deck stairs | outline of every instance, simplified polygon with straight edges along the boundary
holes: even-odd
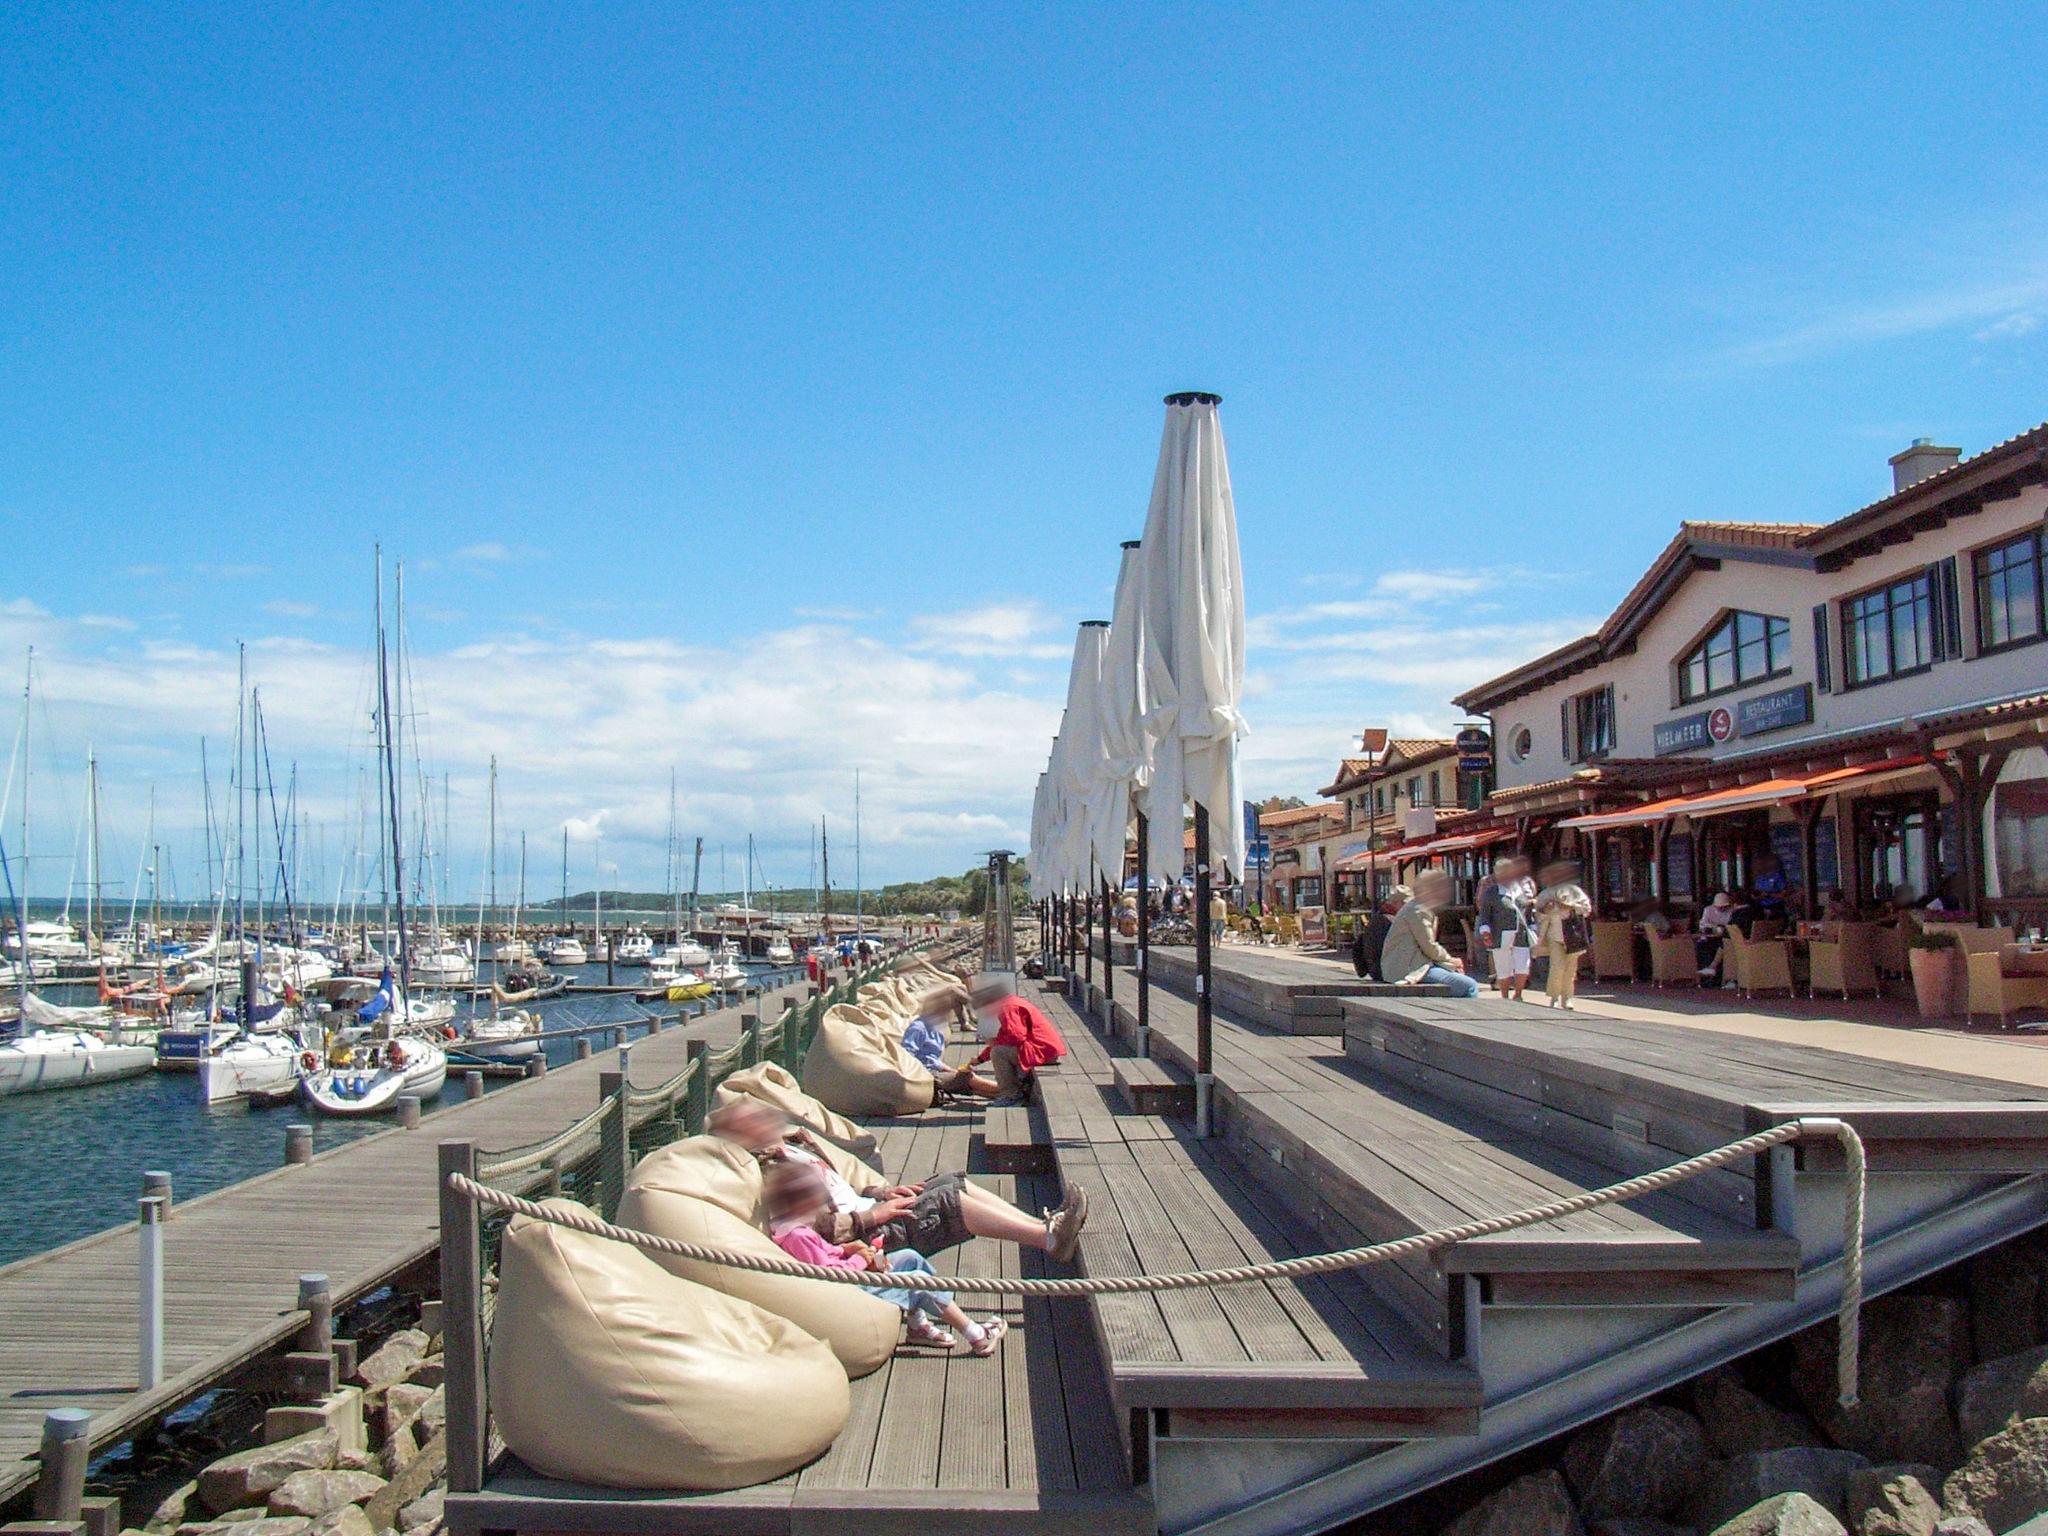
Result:
[[[1212,1030],[1216,1135],[1200,1140],[1161,1083],[1192,1083],[1195,1004],[1155,984],[1140,1043],[1131,970],[1093,981],[1047,982],[1043,1003],[1070,1033],[1071,1059],[1041,1079],[1040,1106],[1060,1179],[1086,1183],[1097,1208],[1079,1260],[1090,1275],[1238,1262],[1189,1211],[1223,1209],[1243,1233],[1235,1249],[1255,1258],[1375,1242],[1536,1205],[1667,1165],[1803,1113],[1839,1115],[1859,1127],[1870,1153],[1866,1289],[1876,1295],[2048,1219],[2048,1104],[2008,1084],[1704,1031],[1604,1019],[1489,999],[1332,992],[1320,978],[1309,1009],[1338,1008],[1342,1033],[1303,1033],[1289,998],[1269,995],[1242,1017],[1220,1007]],[[1150,1492],[1162,1531],[1244,1536],[1322,1529],[1359,1516],[1673,1385],[1833,1314],[1840,1297],[1845,1172],[1832,1144],[1780,1148],[1647,1199],[1308,1284],[1091,1300],[1090,1313],[1135,1476]],[[1270,971],[1235,974],[1233,999],[1288,985]],[[1202,1205],[1177,1209],[1158,1192],[1179,1180]]]

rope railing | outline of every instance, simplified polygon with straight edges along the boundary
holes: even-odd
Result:
[[[1858,1398],[1866,1181],[1863,1141],[1851,1124],[1834,1117],[1801,1117],[1655,1171],[1557,1201],[1376,1244],[1258,1264],[1157,1274],[1029,1278],[1010,1278],[840,1269],[668,1238],[617,1226],[598,1217],[542,1205],[455,1173],[448,1176],[449,1188],[478,1204],[648,1251],[752,1272],[866,1287],[1048,1297],[1164,1292],[1309,1278],[1427,1254],[1455,1245],[1647,1196],[1703,1174],[1800,1140],[1832,1139],[1841,1145],[1848,1181],[1844,1210],[1842,1294],[1838,1310],[1838,1391],[1843,1408],[1854,1408]]]

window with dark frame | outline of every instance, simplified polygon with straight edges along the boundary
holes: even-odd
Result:
[[[1576,763],[1608,756],[1615,750],[1616,728],[1613,688],[1611,684],[1575,696],[1569,700],[1570,739],[1568,757]]]
[[[1845,680],[1851,686],[1859,686],[1924,670],[1938,660],[1931,573],[1926,571],[1845,600],[1841,603]]]
[[[2038,529],[1976,553],[1973,560],[1978,648],[1981,653],[2029,643],[2048,637],[2048,595],[2044,595],[2044,538]]]
[[[1680,701],[1690,703],[1789,672],[1792,666],[1789,619],[1743,611],[1732,611],[1679,663]]]

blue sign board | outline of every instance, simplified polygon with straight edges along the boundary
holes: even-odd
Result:
[[[1800,684],[1743,700],[1737,707],[1738,734],[1745,737],[1762,734],[1811,721],[1813,717],[1811,685]]]
[[[1653,728],[1654,755],[1661,756],[1707,747],[1711,741],[1708,730],[1709,710],[1658,723]]]
[[[1243,838],[1247,847],[1260,839],[1261,834],[1259,809],[1255,803],[1246,800],[1243,804]]]
[[[1269,868],[1271,863],[1271,848],[1269,839],[1262,836],[1247,841],[1247,864],[1249,869],[1258,870]]]

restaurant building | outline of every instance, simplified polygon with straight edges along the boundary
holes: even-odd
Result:
[[[1781,869],[1809,913],[1834,889],[1856,908],[1939,901],[2035,927],[2048,905],[2048,573],[2044,573],[2044,517],[2048,517],[2048,424],[1970,458],[1922,439],[1892,458],[1893,493],[1829,523],[1686,522],[1597,631],[1467,691],[1455,702],[1491,721],[1498,788],[1485,800],[1486,817],[1536,857],[1580,856],[1598,900],[1610,910],[1651,896],[1690,909],[1720,890],[1746,892],[1766,870]]]

